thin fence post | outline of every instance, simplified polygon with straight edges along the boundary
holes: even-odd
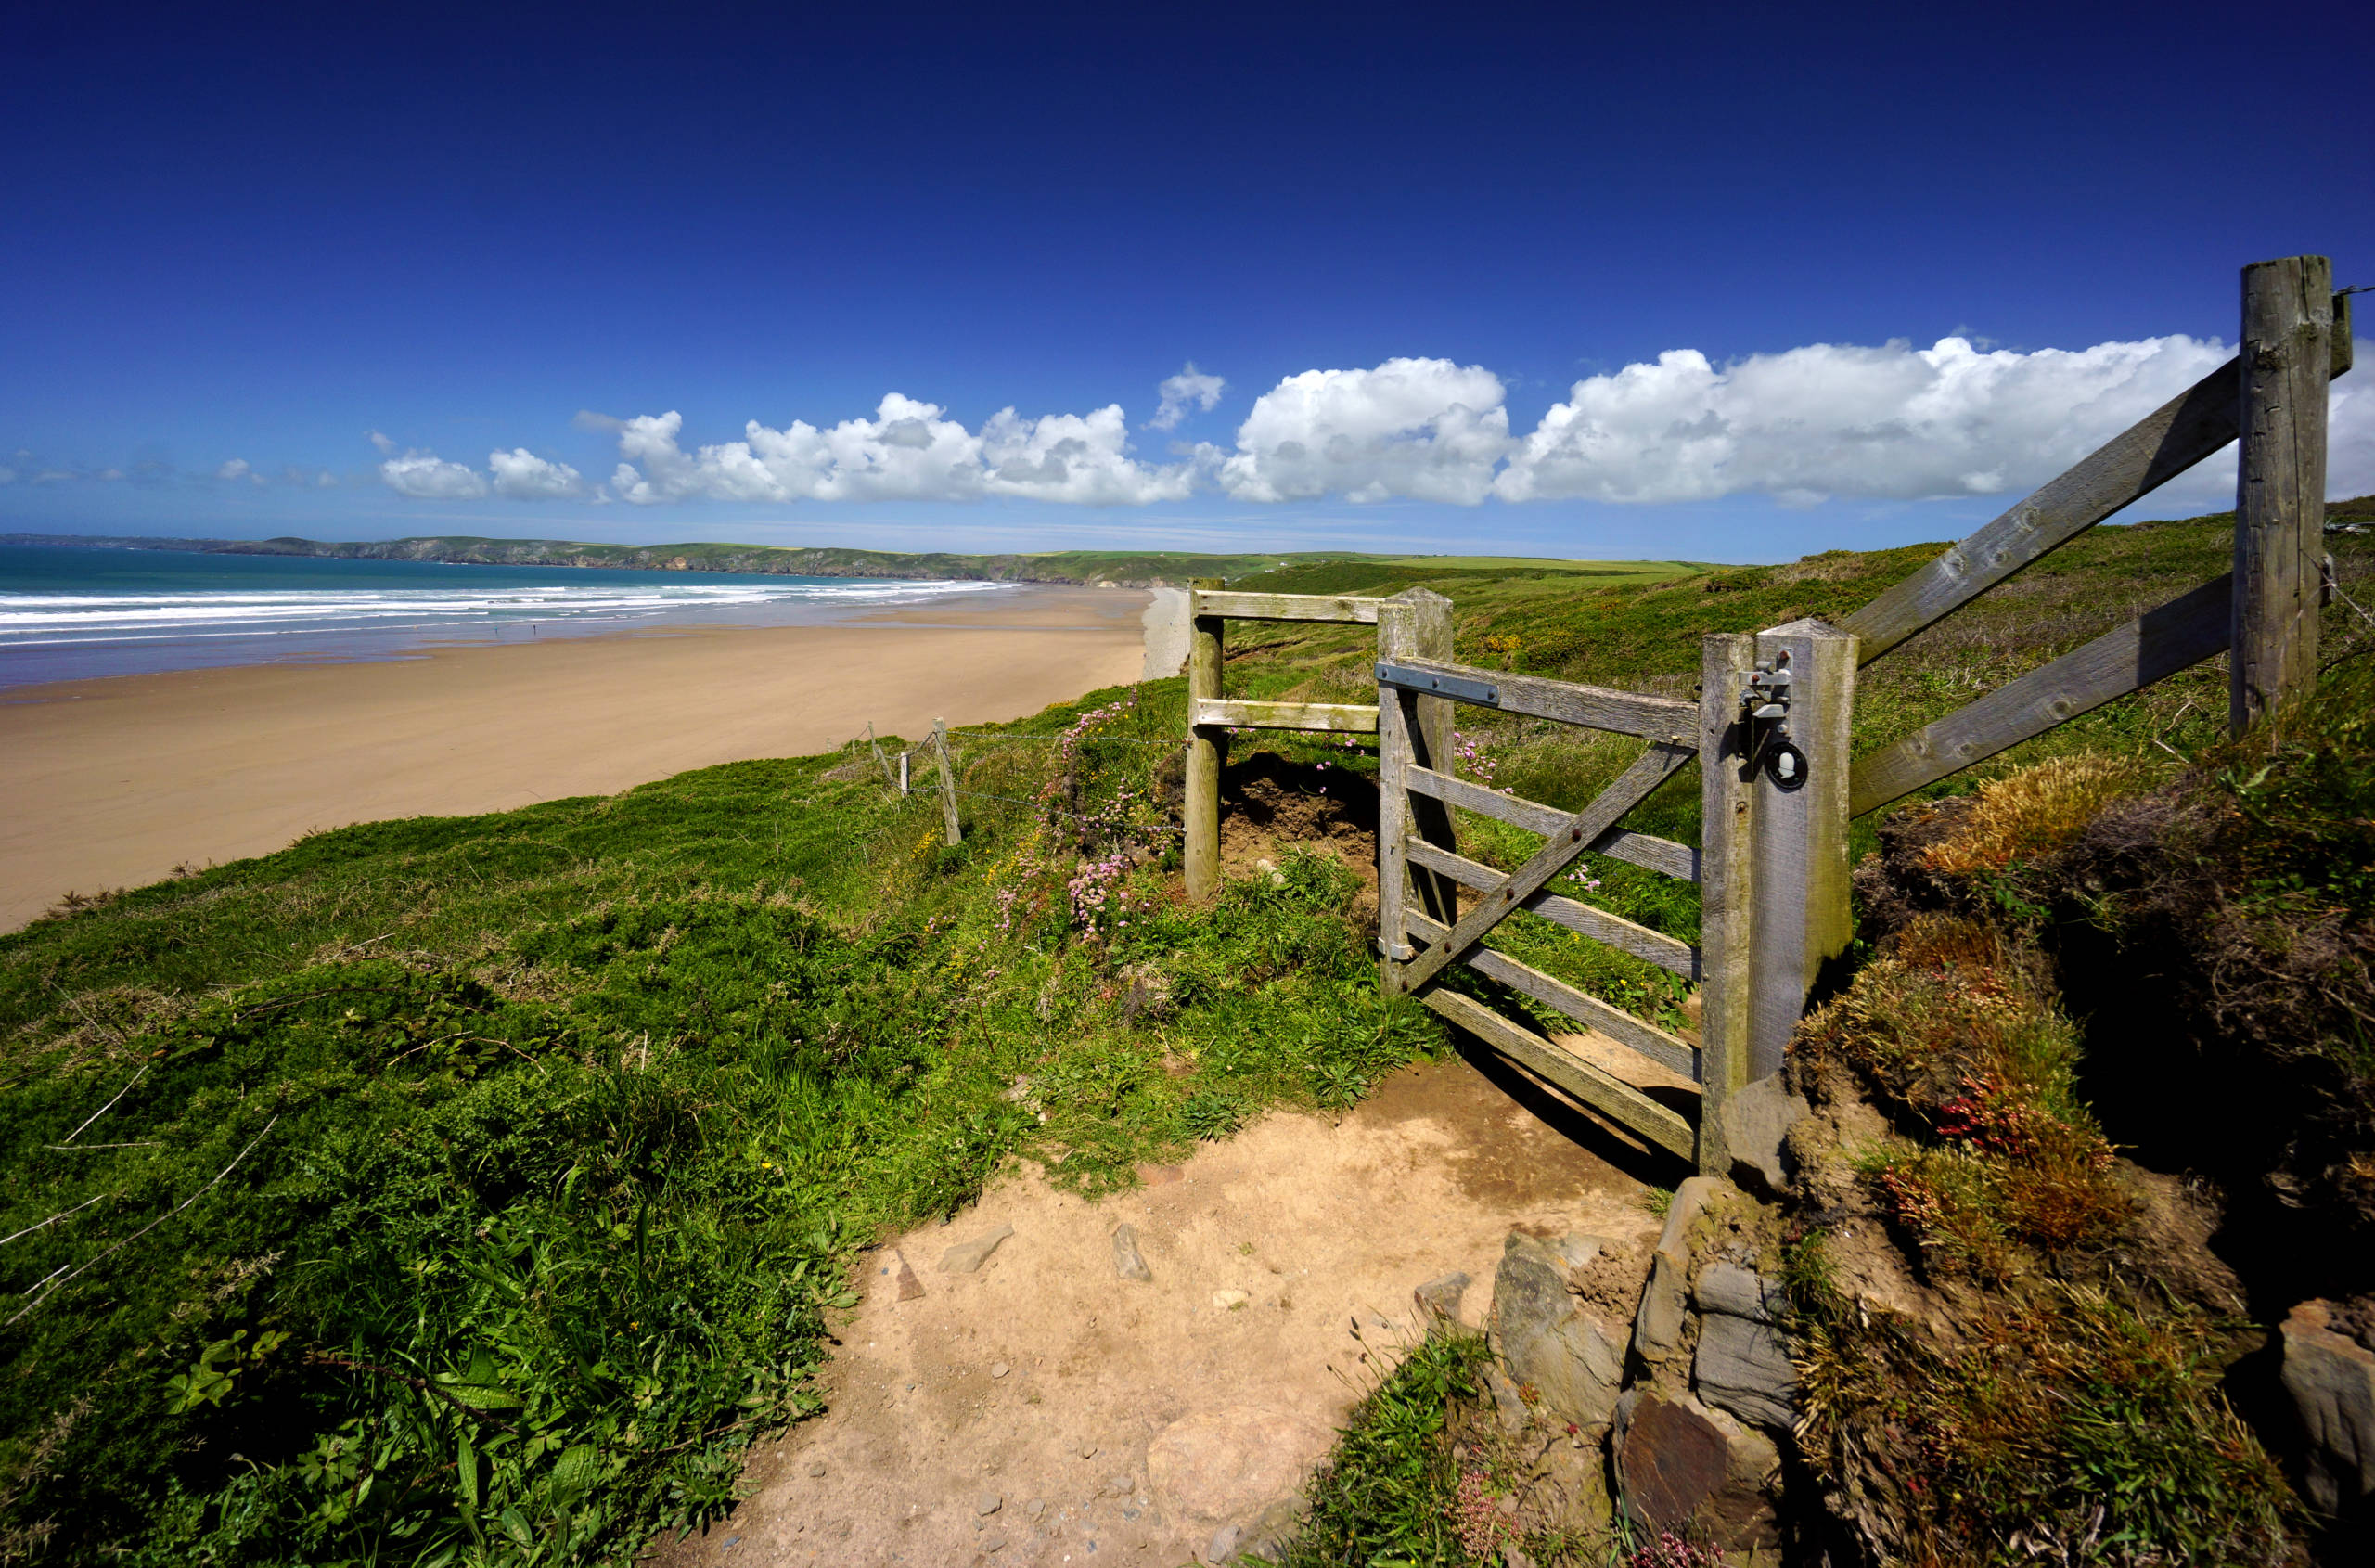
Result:
[[[1701,1101],[1696,1161],[1701,1174],[1728,1175],[1728,1158],[1722,1125],[1723,1104],[1749,1082],[1750,1049],[1754,799],[1740,693],[1754,664],[1756,638],[1747,634],[1716,634],[1703,636],[1700,731],[1702,819],[1700,859],[1701,917],[1700,1034]]]
[[[898,758],[898,778],[897,782],[900,793],[904,798],[911,793],[909,779],[911,752],[903,750]]]
[[[2240,736],[2290,696],[2313,685],[2317,674],[2327,443],[2328,394],[2334,313],[2330,259],[2310,254],[2258,263],[2242,268],[2240,434],[2231,613],[2230,733]]]
[[[1823,968],[1844,953],[1853,936],[1848,852],[1852,715],[1858,638],[1811,618],[1757,635],[1756,658],[1791,673],[1787,741],[1800,755],[1780,766],[1782,740],[1760,725],[1750,744],[1759,747],[1752,820],[1752,1009],[1745,1081],[1762,1078],[1781,1068],[1785,1049]]]
[[[1189,584],[1190,639],[1188,662],[1188,747],[1185,769],[1184,834],[1185,888],[1190,900],[1207,902],[1217,893],[1219,883],[1218,816],[1220,775],[1225,761],[1226,736],[1221,728],[1195,722],[1199,700],[1221,698],[1224,655],[1222,617],[1194,614],[1197,593],[1222,589],[1221,578],[1198,578]]]
[[[951,847],[962,842],[953,771],[944,719],[936,719],[934,725],[934,742],[938,756],[946,843]]]
[[[1457,848],[1449,807],[1429,796],[1413,796],[1406,788],[1406,769],[1415,765],[1449,773],[1452,752],[1452,702],[1445,698],[1423,697],[1381,683],[1378,688],[1380,772],[1379,841],[1380,985],[1388,994],[1401,990],[1398,966],[1410,957],[1405,916],[1414,892],[1426,916],[1445,926],[1457,922],[1455,884],[1439,873],[1409,866],[1406,845],[1412,835],[1449,851]],[[1379,604],[1378,659],[1419,658],[1448,662],[1453,654],[1454,634],[1451,601],[1429,590],[1415,587]]]

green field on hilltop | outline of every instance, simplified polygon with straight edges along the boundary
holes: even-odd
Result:
[[[861,1253],[888,1233],[966,1203],[1002,1161],[1027,1158],[1090,1194],[1130,1184],[1135,1163],[1227,1135],[1266,1105],[1347,1106],[1395,1067],[1446,1044],[1431,1013],[1379,996],[1356,876],[1332,855],[1278,845],[1276,872],[1236,877],[1209,909],[1179,897],[1175,827],[1185,681],[1102,691],[1018,723],[954,733],[966,842],[944,847],[935,797],[900,797],[861,754],[743,762],[508,813],[368,824],[314,835],[278,854],[80,900],[0,945],[0,1562],[626,1564],[658,1529],[714,1519],[729,1507],[750,1443],[818,1408],[815,1378]],[[1939,552],[1928,545],[1760,566],[1406,558],[1050,556],[1092,572],[1126,559],[1286,592],[1387,593],[1425,585],[1452,598],[1463,661],[1679,696],[1692,689],[1701,635],[1848,612]],[[1897,737],[2227,568],[2229,531],[2214,520],[2096,531],[1864,672],[1857,747]],[[1927,793],[1958,792],[2046,756],[2117,755],[2148,779],[2178,774],[2224,731],[2226,675],[2219,660],[2101,710]],[[1226,679],[1232,696],[1359,702],[1374,694],[1368,627],[1232,622]],[[1623,741],[1464,708],[1462,770],[1536,801],[1578,807],[1629,759]],[[1348,737],[1238,737],[1229,789],[1286,800],[1356,843],[1374,753]],[[1686,1028],[1688,992],[1673,974],[1536,921],[1496,934],[1524,960],[1647,1016]],[[1687,940],[1697,933],[1697,890],[1596,856],[1560,889]],[[1688,770],[1642,807],[1634,825],[1695,843],[1699,785]],[[1463,816],[1463,853],[1508,867],[1534,846],[1513,829]],[[2375,631],[2338,602],[2325,626],[2330,662],[2375,650]],[[2330,541],[2352,595],[2375,563],[2375,535]],[[1329,1527],[1361,1537],[1341,1487]]]

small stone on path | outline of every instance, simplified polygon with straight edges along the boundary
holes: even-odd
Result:
[[[1214,1292],[1212,1298],[1214,1308],[1231,1311],[1240,1309],[1250,1302],[1251,1298],[1247,1292],[1236,1290],[1223,1290]]]
[[[915,1300],[923,1296],[924,1292],[919,1279],[902,1253],[894,1250],[892,1254],[896,1266],[896,1299],[902,1301]]]
[[[993,1364],[990,1369],[990,1375],[995,1379],[1002,1379],[1008,1376],[1011,1369],[1008,1364],[1002,1362]]]
[[[1099,1450],[1096,1444],[1084,1444],[1080,1450],[1080,1455],[1085,1459],[1093,1459]]]
[[[996,1513],[1002,1506],[1002,1497],[996,1494],[982,1494],[977,1505],[977,1513],[982,1516],[986,1516]]]
[[[1123,1279],[1151,1283],[1153,1277],[1140,1252],[1134,1226],[1123,1222],[1112,1232],[1112,1244],[1117,1277]]]
[[[1025,1504],[1025,1512],[1035,1518],[1044,1513],[1046,1504],[1043,1498],[1033,1498]]]
[[[823,1477],[827,1472],[827,1466],[822,1460],[811,1462],[808,1468],[807,1474],[812,1477]]]
[[[971,1273],[978,1271],[1002,1241],[1014,1234],[1012,1226],[1003,1224],[980,1239],[946,1249],[939,1266],[943,1272]]]

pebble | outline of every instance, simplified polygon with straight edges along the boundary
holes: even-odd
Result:
[[[1080,1450],[1081,1457],[1085,1459],[1093,1459],[1099,1450],[1095,1444],[1084,1444]]]
[[[1002,1534],[989,1537],[982,1543],[982,1549],[987,1553],[995,1553],[1003,1549],[1008,1543],[1006,1538]]]
[[[1033,1517],[1037,1517],[1044,1513],[1046,1504],[1043,1498],[1033,1498],[1025,1504],[1025,1512]]]
[[[994,1363],[990,1369],[991,1376],[995,1379],[1002,1379],[1008,1376],[1012,1369],[1008,1364],[1003,1362]]]
[[[822,1460],[813,1462],[809,1465],[807,1472],[812,1478],[824,1476],[827,1472],[827,1466]]]
[[[1002,1498],[1000,1495],[985,1493],[982,1495],[977,1505],[977,1511],[980,1515],[986,1516],[997,1512],[1002,1505]]]

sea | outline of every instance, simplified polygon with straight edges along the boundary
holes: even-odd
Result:
[[[869,610],[1012,592],[1009,585],[960,581],[917,581],[301,558],[45,545],[0,545],[0,688],[86,678],[235,664],[348,662],[418,658],[440,647],[514,643],[633,630],[823,623]]]

